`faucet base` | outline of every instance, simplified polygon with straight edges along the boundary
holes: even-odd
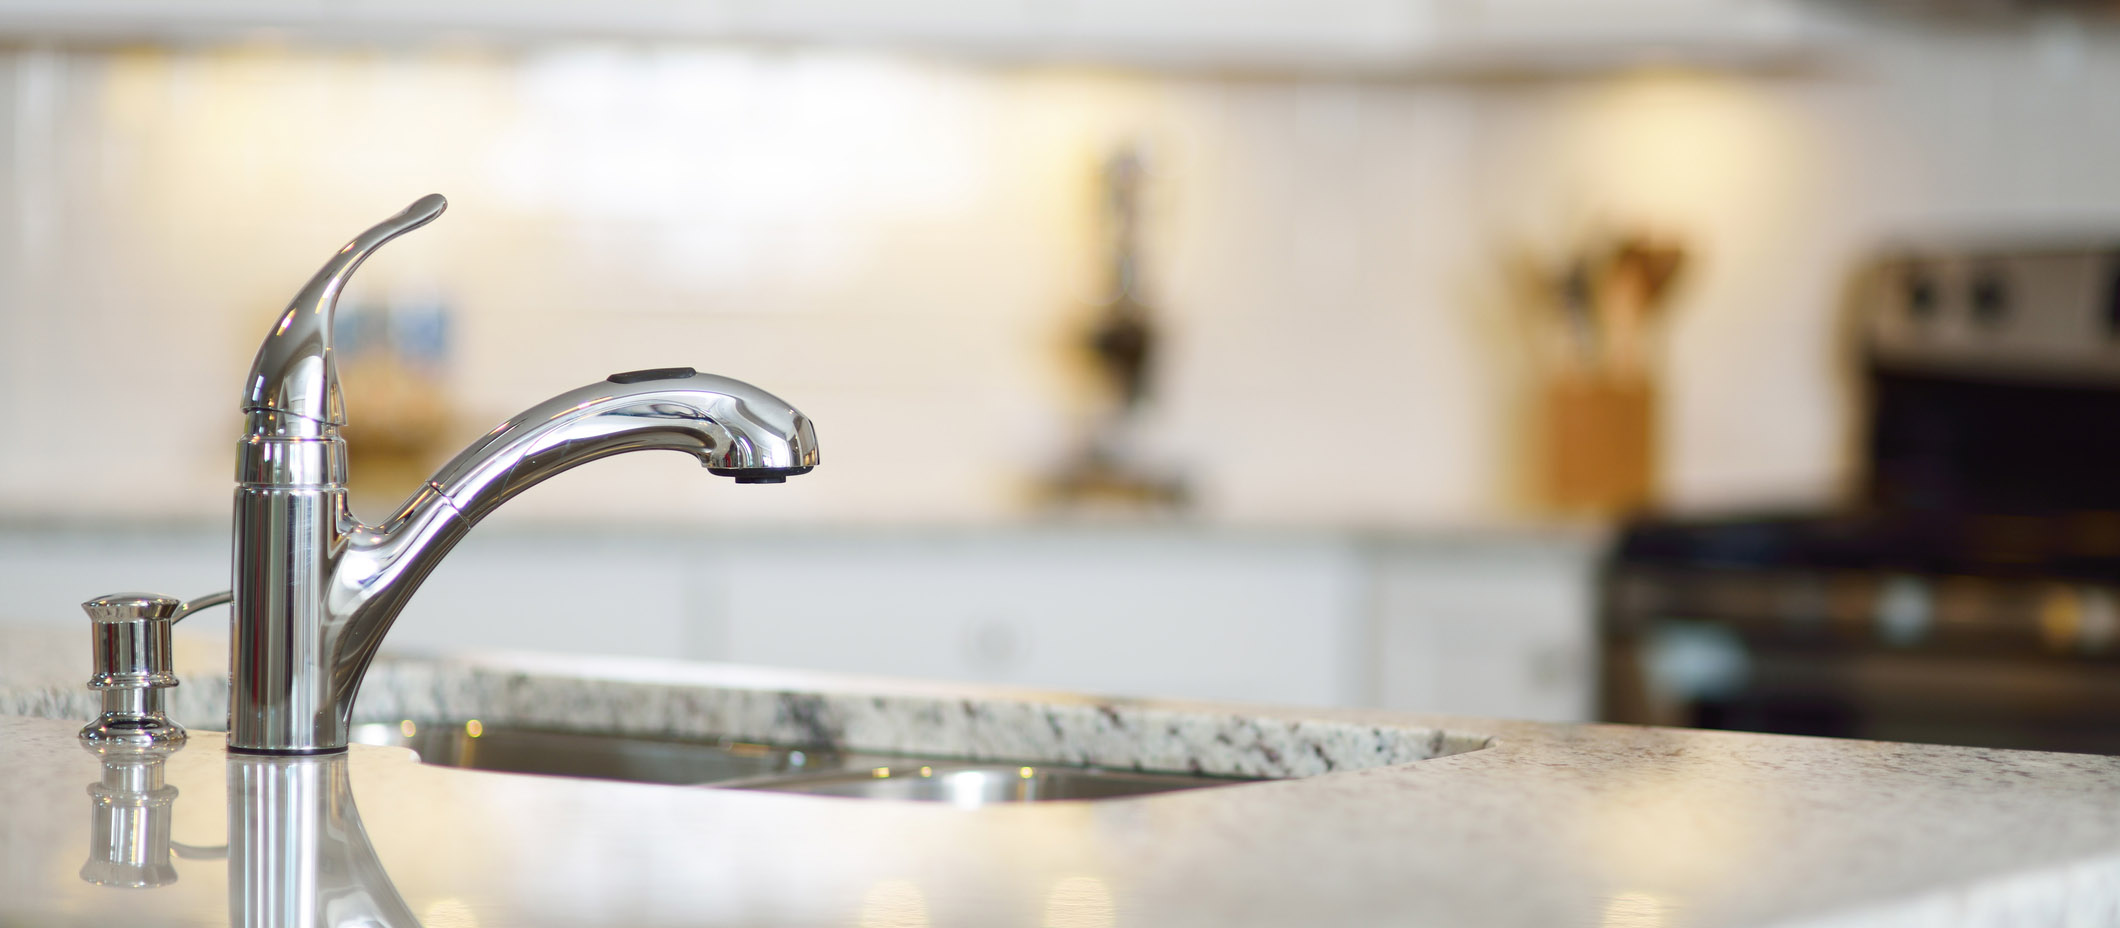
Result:
[[[272,749],[239,747],[228,743],[225,747],[226,753],[260,757],[297,757],[320,756],[346,753],[348,749],[345,745],[334,747],[307,749]]]

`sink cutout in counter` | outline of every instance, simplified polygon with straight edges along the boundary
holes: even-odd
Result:
[[[862,798],[946,802],[962,807],[1028,801],[1103,799],[1252,782],[1258,778],[1210,777],[1039,763],[972,761],[840,751],[829,747],[797,748],[727,740],[684,740],[487,725],[480,722],[430,723],[409,722],[356,724],[351,735],[354,743],[410,748],[427,764],[500,772]]]
[[[489,771],[679,785],[697,785],[818,769],[839,770],[829,750],[811,751],[735,741],[694,741],[573,732],[485,724],[478,722],[407,722],[355,724],[351,738],[354,743],[411,748],[427,764]]]

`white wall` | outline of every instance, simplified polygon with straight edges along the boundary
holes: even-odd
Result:
[[[1478,82],[1380,82],[1153,76],[962,66],[840,52],[701,48],[317,53],[260,46],[220,50],[8,51],[0,63],[0,514],[220,517],[226,504],[237,386],[267,319],[349,234],[430,189],[452,196],[451,214],[371,260],[350,299],[435,287],[458,312],[457,359],[448,386],[467,436],[555,391],[625,368],[686,363],[757,381],[818,420],[826,466],[784,487],[733,488],[674,456],[604,462],[513,503],[523,520],[997,522],[1020,515],[1023,483],[1066,439],[1067,375],[1053,348],[1096,291],[1093,162],[1119,138],[1146,138],[1155,157],[1152,287],[1171,333],[1164,397],[1154,415],[1161,452],[1192,474],[1210,520],[1262,523],[1432,524],[1487,521],[1513,511],[1517,478],[1523,332],[1493,297],[1496,262],[1510,242],[1557,243],[1590,224],[1651,223],[1689,235],[1701,259],[1672,331],[1667,482],[1676,503],[1708,507],[1830,493],[1839,463],[1832,324],[1838,282],[1862,247],[1893,232],[2008,222],[2120,228],[2120,38],[2037,30],[1877,38],[1817,72]]]

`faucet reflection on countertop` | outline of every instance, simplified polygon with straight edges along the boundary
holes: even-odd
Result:
[[[230,928],[322,928],[341,925],[371,925],[383,928],[416,928],[421,924],[384,870],[362,824],[349,779],[349,759],[346,753],[284,757],[231,754],[228,758],[229,916]]]
[[[100,886],[147,890],[176,883],[179,875],[170,855],[194,859],[228,858],[228,917],[231,928],[313,928],[346,925],[416,928],[420,923],[385,871],[363,827],[351,786],[346,753],[294,756],[228,755],[226,778],[228,844],[223,847],[193,847],[173,841],[173,809],[179,790],[166,782],[164,768],[170,756],[183,748],[183,744],[84,743],[102,759],[102,778],[89,786],[92,810],[89,859],[80,872],[81,880]]]
[[[441,215],[447,202],[431,194],[353,239],[316,273],[265,338],[245,386],[246,434],[239,446],[234,510],[232,684],[228,744],[231,751],[270,754],[312,754],[344,751],[354,695],[382,639],[417,586],[479,519],[534,484],[588,461],[630,451],[666,449],[692,453],[711,472],[744,483],[775,483],[809,471],[819,462],[815,432],[806,416],[771,394],[739,381],[679,367],[632,371],[556,396],[503,423],[449,462],[378,527],[355,521],[347,507],[345,415],[331,343],[333,310],[347,278],[380,245]]]

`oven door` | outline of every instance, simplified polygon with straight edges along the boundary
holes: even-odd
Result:
[[[1603,595],[1601,716],[1608,721],[1763,732],[2040,750],[2120,754],[2120,626],[2110,591],[2036,582],[2001,582],[1848,572],[1838,573],[1620,566],[1607,569]]]

